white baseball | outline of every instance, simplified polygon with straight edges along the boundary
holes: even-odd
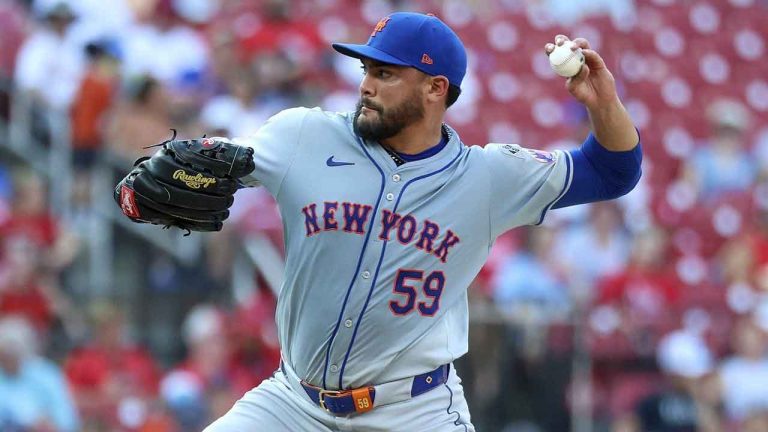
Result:
[[[573,45],[573,41],[568,41],[560,45],[556,45],[554,49],[549,55],[549,61],[552,68],[557,74],[563,77],[572,77],[578,74],[585,60],[585,59],[580,47],[575,50],[570,49]]]

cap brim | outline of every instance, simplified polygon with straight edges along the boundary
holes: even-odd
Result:
[[[384,63],[405,66],[410,66],[410,64],[399,59],[371,46],[358,44],[353,44],[333,43],[332,46],[337,52],[347,56],[360,59],[367,58],[375,60]]]

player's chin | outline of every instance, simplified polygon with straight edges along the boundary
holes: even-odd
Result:
[[[377,119],[373,117],[377,114],[375,112],[367,114],[360,112],[355,120],[358,128],[370,128],[375,127],[377,123]]]

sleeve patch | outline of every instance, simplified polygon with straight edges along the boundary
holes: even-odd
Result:
[[[511,144],[500,144],[500,149],[501,153],[507,156],[516,157],[524,160],[524,156],[522,153],[522,149],[519,145]]]
[[[533,149],[525,149],[533,158],[535,160],[541,163],[550,164],[556,162],[556,155],[551,152]]]

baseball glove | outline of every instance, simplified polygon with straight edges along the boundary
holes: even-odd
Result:
[[[237,179],[250,173],[255,168],[252,148],[238,145],[224,140],[209,138],[186,140],[176,140],[176,130],[171,139],[151,147],[161,147],[153,156],[141,158],[134,163],[134,168],[115,188],[114,197],[122,212],[134,222],[157,224],[169,228],[173,226],[189,231],[220,231],[229,213],[228,208],[232,205],[238,185]]]

